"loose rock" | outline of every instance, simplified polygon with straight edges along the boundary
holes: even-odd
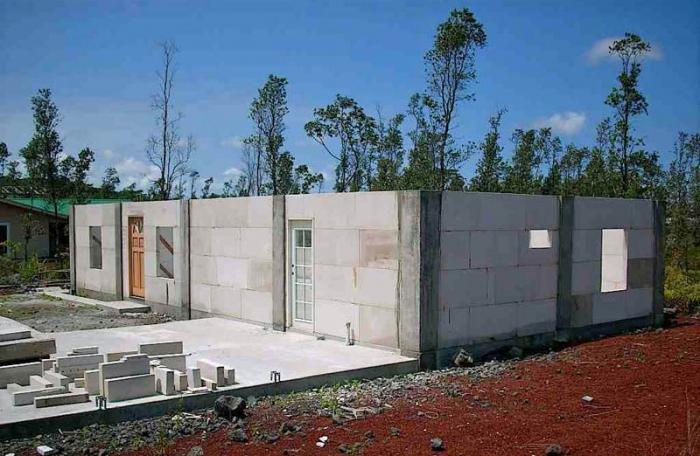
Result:
[[[445,449],[444,444],[441,438],[434,437],[436,438],[431,439],[431,449],[434,451],[442,451]]]
[[[455,357],[453,361],[456,366],[461,367],[467,367],[473,365],[474,361],[473,356],[467,351],[461,348]]]
[[[215,413],[220,417],[224,418],[230,421],[234,421],[234,419],[241,419],[245,418],[246,401],[244,399],[237,397],[224,395],[216,399],[214,406]]]
[[[560,456],[564,454],[563,450],[561,446],[557,444],[550,444],[545,450],[545,456]]]
[[[188,451],[187,456],[203,456],[204,454],[203,450],[201,446],[194,446]]]

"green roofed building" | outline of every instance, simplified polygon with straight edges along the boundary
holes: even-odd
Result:
[[[27,243],[27,252],[29,256],[36,255],[41,258],[52,257],[61,250],[67,250],[69,241],[68,226],[68,218],[73,201],[69,199],[61,199],[58,205],[57,218],[52,203],[46,199],[38,198],[9,196],[0,199],[0,254],[6,254],[10,251],[7,241],[17,244],[20,248],[14,255],[19,258],[24,256],[24,247]],[[112,199],[91,199],[86,202],[92,204],[110,203],[116,201]],[[58,223],[58,230],[56,230],[56,223]]]

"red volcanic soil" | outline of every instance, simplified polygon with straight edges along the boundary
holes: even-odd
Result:
[[[548,445],[558,444],[566,455],[700,455],[700,319],[682,319],[674,327],[587,342],[563,350],[552,360],[528,360],[517,363],[512,370],[499,377],[476,382],[466,377],[452,377],[448,381],[464,394],[450,394],[444,387],[418,391],[407,399],[394,402],[390,411],[337,426],[330,418],[313,415],[290,418],[303,427],[301,431],[281,438],[273,443],[264,443],[252,438],[247,444],[229,441],[227,429],[202,439],[201,435],[190,436],[176,441],[168,447],[143,449],[128,455],[185,455],[194,446],[200,446],[206,455],[303,455],[341,454],[341,449],[364,455],[544,455]],[[253,408],[245,426],[250,437],[256,429],[275,432],[286,419],[277,409]],[[435,436],[444,441],[444,452],[431,451],[430,441]],[[328,442],[323,449],[315,444],[320,436],[328,436]],[[594,398],[590,403],[581,399],[586,395]]]

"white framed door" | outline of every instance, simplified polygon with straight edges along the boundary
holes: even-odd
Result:
[[[314,331],[314,301],[313,238],[313,232],[310,221],[290,222],[290,261],[289,268],[290,274],[291,324],[297,328],[310,331]]]

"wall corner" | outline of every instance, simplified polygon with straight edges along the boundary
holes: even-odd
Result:
[[[664,230],[665,226],[665,207],[662,201],[653,201],[654,237],[655,254],[653,280],[653,316],[655,326],[661,326],[664,322],[664,292],[665,270],[665,234]]]
[[[556,305],[557,315],[556,331],[558,339],[565,341],[569,339],[572,319],[572,310],[573,300],[572,296],[573,242],[574,218],[574,197],[568,196],[563,196],[559,198],[560,207],[559,212],[560,217],[559,224],[559,231],[557,293],[557,301]]]
[[[70,280],[70,293],[74,295],[77,293],[76,260],[76,250],[75,227],[75,205],[71,205],[69,213],[69,260],[70,264],[69,268]]]
[[[272,296],[273,303],[272,316],[273,329],[279,331],[286,331],[286,258],[285,235],[286,231],[285,222],[286,218],[285,209],[285,195],[274,195],[272,206]]]
[[[190,251],[190,199],[183,199],[179,201],[180,210],[179,227],[181,252],[180,259],[180,273],[181,277],[180,282],[180,310],[179,314],[181,319],[192,319],[191,310],[191,273],[190,262],[191,258]]]

